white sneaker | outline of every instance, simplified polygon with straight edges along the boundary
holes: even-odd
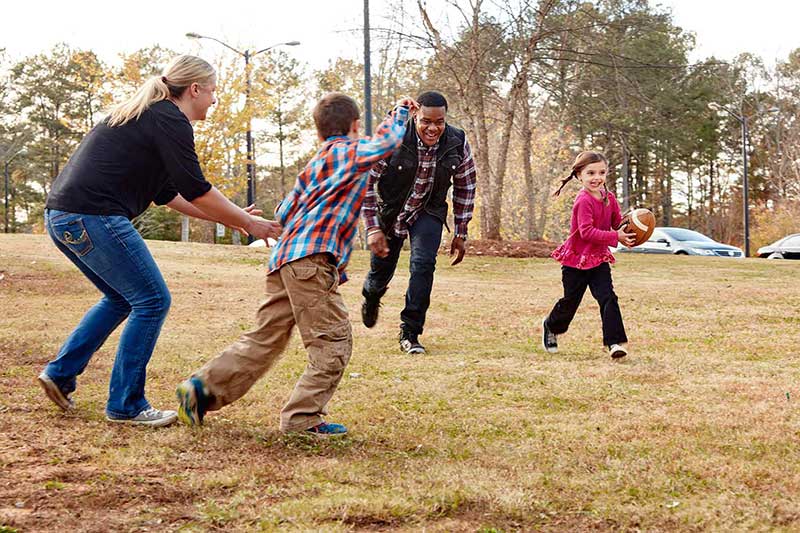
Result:
[[[625,343],[621,344],[614,344],[608,347],[609,352],[610,356],[614,359],[618,359],[626,356],[628,353]]]
[[[71,411],[74,407],[74,403],[69,394],[64,394],[55,382],[43,371],[38,377],[37,381],[51,401],[61,409],[64,411]]]
[[[176,411],[168,410],[162,411],[151,407],[139,413],[136,417],[129,419],[125,419],[113,418],[106,415],[108,421],[116,423],[124,423],[136,425],[144,425],[154,427],[161,427],[169,425],[176,421],[178,416]]]

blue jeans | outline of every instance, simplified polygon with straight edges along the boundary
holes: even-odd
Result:
[[[45,372],[67,395],[76,389],[76,376],[81,374],[94,354],[104,343],[110,334],[128,317],[128,321],[122,332],[111,376],[106,412],[109,417],[123,419],[132,418],[150,406],[144,395],[146,368],[171,303],[171,296],[160,272],[142,238],[126,217],[78,214],[49,209],[44,212],[46,229],[58,248],[95,286],[104,296],[88,311],[60,349],[56,358],[46,366]]]
[[[433,284],[437,253],[441,243],[443,222],[424,210],[409,229],[411,250],[409,267],[410,277],[405,299],[405,306],[401,313],[401,328],[412,334],[422,335]],[[371,259],[370,271],[366,277],[362,293],[367,298],[379,298],[383,296],[394,274],[402,247],[405,239],[392,235],[387,235],[389,254],[385,259],[372,254]]]

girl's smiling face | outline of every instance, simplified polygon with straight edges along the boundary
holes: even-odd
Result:
[[[584,188],[596,198],[602,198],[602,189],[605,183],[606,177],[608,170],[607,163],[600,161],[585,166],[578,174],[578,178]]]

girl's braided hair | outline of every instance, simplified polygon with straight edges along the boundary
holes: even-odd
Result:
[[[608,166],[608,160],[605,155],[600,152],[594,151],[584,151],[578,154],[571,168],[571,173],[561,180],[561,184],[552,194],[553,197],[558,197],[567,183],[574,179],[578,179],[578,176],[585,167],[591,164],[599,162],[604,162]],[[604,194],[604,203],[607,203],[607,198]]]

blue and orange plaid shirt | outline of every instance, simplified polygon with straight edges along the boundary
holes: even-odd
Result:
[[[341,281],[346,281],[345,269],[351,254],[359,216],[367,185],[367,173],[375,163],[391,154],[402,142],[408,117],[408,108],[398,107],[380,125],[372,138],[353,139],[343,136],[329,137],[300,174],[293,189],[276,208],[276,219],[283,227],[283,231],[271,255],[268,268],[271,274],[287,263],[318,253],[330,253],[336,259]]]

